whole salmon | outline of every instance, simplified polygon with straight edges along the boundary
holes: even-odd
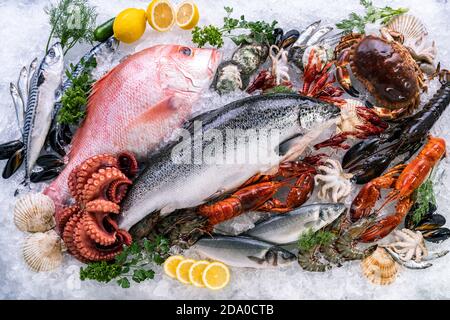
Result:
[[[138,52],[130,56],[94,84],[88,103],[86,118],[75,134],[66,167],[44,192],[53,199],[58,209],[70,198],[67,183],[70,172],[78,165],[88,158],[101,153],[110,153],[114,154],[124,151],[133,152],[139,158],[144,158],[162,142],[169,138],[171,133],[180,126],[191,116],[193,104],[199,96],[201,91],[209,86],[220,59],[220,55],[215,49],[199,49],[176,45],[159,45]]]

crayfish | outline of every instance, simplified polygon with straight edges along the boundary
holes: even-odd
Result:
[[[306,202],[312,194],[314,187],[314,176],[316,173],[315,164],[319,164],[321,155],[306,158],[302,161],[289,161],[280,164],[277,172],[272,175],[256,175],[247,180],[240,188],[228,197],[213,203],[203,205],[198,208],[198,213],[209,218],[210,224],[214,225],[233,218],[247,211],[254,211],[284,213],[290,211]],[[284,201],[280,200],[277,196],[283,187],[290,187],[287,195]]]
[[[374,179],[364,186],[354,200],[350,209],[350,218],[353,223],[372,214],[372,209],[380,196],[380,190],[383,188],[394,188],[388,195],[384,203],[375,213],[377,213],[390,202],[397,201],[396,210],[395,214],[378,220],[371,226],[365,230],[359,239],[362,242],[370,242],[378,240],[386,236],[397,227],[406,215],[414,203],[412,196],[415,190],[425,181],[432,169],[444,155],[446,146],[445,141],[440,138],[430,136],[426,145],[419,153],[409,164],[401,164],[394,167],[382,176]]]

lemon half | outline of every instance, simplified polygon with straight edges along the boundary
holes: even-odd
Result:
[[[185,30],[193,29],[198,23],[199,19],[199,13],[198,8],[194,2],[189,0],[183,2],[178,6],[176,14],[176,22],[179,27]]]
[[[147,18],[148,22],[152,28],[158,31],[162,32],[170,30],[175,22],[175,12],[170,2],[166,0],[153,0],[149,5],[147,9]]]

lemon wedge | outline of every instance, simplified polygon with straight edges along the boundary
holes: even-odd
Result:
[[[176,22],[179,27],[185,30],[193,29],[198,23],[199,19],[199,12],[198,8],[194,2],[189,0],[183,2],[177,7],[176,18]]]
[[[171,4],[168,0],[153,0],[149,5],[147,9],[147,18],[148,22],[152,28],[158,31],[162,32],[170,30],[175,22],[175,12]]]
[[[227,266],[220,262],[213,262],[208,265],[203,272],[202,280],[205,286],[210,289],[215,290],[221,289],[225,287],[229,283],[230,279],[230,274],[229,270]]]
[[[189,276],[189,272],[191,267],[195,262],[195,260],[191,259],[186,259],[181,261],[178,265],[176,269],[176,278],[181,282],[185,284],[191,284]]]

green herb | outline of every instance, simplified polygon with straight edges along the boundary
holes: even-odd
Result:
[[[416,190],[415,195],[416,203],[416,208],[412,214],[412,222],[416,225],[422,220],[429,211],[430,203],[436,206],[436,201],[433,188],[433,181],[429,178]]]
[[[50,24],[52,28],[47,42],[46,51],[48,50],[51,39],[56,38],[60,42],[65,54],[76,44],[86,42],[92,43],[94,38],[93,34],[97,15],[95,8],[89,6],[87,0],[60,0],[57,4],[53,4],[45,10],[49,17]]]
[[[71,64],[69,70],[66,71],[66,75],[72,82],[72,86],[65,91],[61,101],[62,107],[59,112],[57,118],[58,123],[69,124],[77,125],[85,116],[85,109],[92,86],[95,81],[90,74],[97,65],[95,58],[92,58],[87,61],[80,61],[81,64],[84,64],[84,69],[78,77],[74,77],[73,73],[76,67]]]
[[[273,31],[278,22],[273,20],[271,24],[264,21],[246,21],[244,14],[238,19],[232,18],[233,8],[229,7],[224,7],[227,15],[224,19],[223,27],[219,27],[212,25],[201,27],[195,27],[192,32],[192,41],[200,47],[204,46],[207,44],[219,48],[223,46],[224,42],[223,38],[228,37],[237,45],[254,42],[259,43],[265,43],[270,44],[274,42]],[[232,31],[240,30],[248,33],[232,34]]]
[[[311,231],[313,230],[309,230],[301,236],[298,243],[299,247],[300,250],[307,251],[311,250],[313,248],[318,245],[329,245],[334,240],[335,236],[332,232],[320,230],[316,232]]]
[[[373,6],[372,1],[368,0],[360,0],[360,4],[364,7],[366,12],[365,16],[361,16],[355,13],[351,13],[348,19],[345,19],[340,22],[336,24],[337,28],[344,30],[346,32],[352,32],[356,30],[360,33],[365,33],[365,25],[368,23],[374,23],[380,19],[382,24],[385,24],[390,21],[394,17],[405,13],[410,9],[404,8],[400,8],[394,9],[388,6],[380,8]]]
[[[160,265],[164,262],[164,256],[169,252],[168,240],[163,237],[157,237],[154,242],[144,239],[141,243],[135,242],[129,246],[125,246],[122,252],[116,256],[114,262],[110,263],[104,261],[100,262],[89,263],[85,268],[80,267],[80,278],[82,281],[87,280],[94,280],[106,283],[116,279],[117,284],[123,288],[130,288],[130,277],[133,282],[139,283],[154,278],[155,272],[147,266],[153,263]]]
[[[280,85],[278,86],[276,86],[264,92],[264,94],[268,94],[283,93],[295,93],[295,90],[286,86]]]

